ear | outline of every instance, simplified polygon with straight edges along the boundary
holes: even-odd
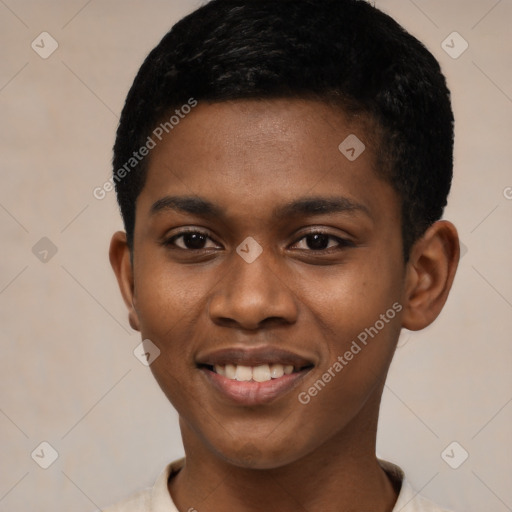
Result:
[[[403,299],[404,311],[402,319],[402,326],[413,331],[423,329],[432,323],[440,313],[445,303],[452,285],[460,257],[460,248],[458,234],[454,225],[447,221],[438,221],[433,224],[413,246],[406,269],[405,295]]]
[[[127,242],[126,233],[119,231],[114,234],[110,243],[109,256],[110,262],[116,276],[121,293],[129,313],[129,322],[131,327],[135,330],[139,331],[139,319],[134,305],[135,299],[135,293],[132,264],[131,259],[131,252]]]

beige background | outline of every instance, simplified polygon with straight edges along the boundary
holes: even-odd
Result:
[[[115,130],[126,93],[143,59],[175,21],[199,4],[190,0],[163,1],[77,0],[68,1],[0,0],[0,115],[1,145],[0,232],[2,251],[0,262],[0,332],[2,347],[0,369],[0,511],[93,511],[153,482],[165,464],[183,453],[175,414],[148,371],[131,353],[140,341],[138,333],[132,332],[106,256],[111,233],[121,227],[113,192],[100,202],[91,192],[108,178]],[[503,512],[512,510],[512,403],[512,346],[509,339],[512,328],[512,199],[512,69],[511,35],[512,3],[508,0],[449,1],[441,0],[385,0],[375,2],[426,44],[441,62],[452,92],[456,121],[456,163],[453,190],[445,217],[456,223],[466,250],[448,304],[438,321],[422,333],[403,332],[385,391],[378,440],[378,454],[401,465],[420,492],[458,512]],[[30,46],[42,31],[48,31],[60,46],[48,59],[42,59]],[[48,441],[60,455],[45,471],[30,456],[42,441]],[[454,440],[470,454],[458,469],[451,469],[440,454]],[[469,48],[455,60],[440,45],[455,30],[469,43]],[[31,249],[44,236],[57,246],[57,253],[44,264]],[[462,448],[455,448],[451,460],[458,460]]]

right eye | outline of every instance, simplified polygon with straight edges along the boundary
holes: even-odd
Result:
[[[216,245],[205,247],[205,245],[210,238],[207,233],[195,230],[187,230],[176,234],[164,241],[165,246],[173,248],[179,248],[180,250],[191,251],[198,251],[214,247],[218,247]]]

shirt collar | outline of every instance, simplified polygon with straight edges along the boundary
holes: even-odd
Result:
[[[399,489],[399,494],[392,512],[413,512],[422,510],[429,511],[429,510],[442,512],[442,509],[426,507],[428,508],[418,507],[420,498],[406,479],[403,470],[398,466],[390,462],[384,460],[378,459],[380,465],[388,475],[396,489]],[[167,465],[157,479],[154,486],[151,491],[150,500],[150,512],[178,512],[178,510],[173,502],[168,490],[168,481],[170,477],[178,472],[183,466],[186,458],[182,458]],[[422,499],[426,506],[427,500]]]

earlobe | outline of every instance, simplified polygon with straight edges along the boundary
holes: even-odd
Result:
[[[438,221],[427,230],[421,239],[416,242],[412,249],[406,272],[406,279],[403,302],[404,306],[404,313],[402,319],[402,326],[410,330],[420,330],[431,324],[440,313],[446,301],[453,282],[459,259],[460,251],[458,235],[455,226],[447,221]]]
[[[116,276],[123,299],[128,309],[130,326],[135,330],[140,331],[138,316],[135,305],[135,292],[133,271],[131,259],[130,249],[127,242],[126,233],[118,230],[112,237],[110,245],[109,254],[110,262]]]

